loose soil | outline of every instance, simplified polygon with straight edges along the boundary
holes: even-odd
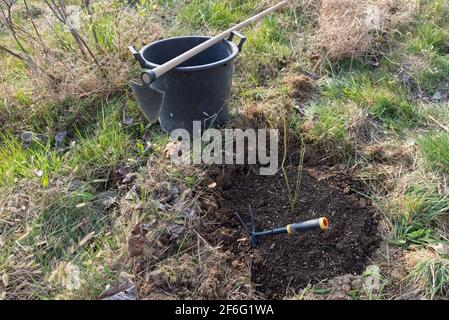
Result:
[[[362,196],[363,187],[361,183],[350,176],[344,165],[323,164],[318,153],[308,151],[304,159],[298,207],[290,213],[290,204],[284,179],[281,172],[273,176],[261,176],[253,167],[234,167],[215,177],[220,183],[219,207],[215,213],[215,217],[209,216],[206,226],[206,238],[213,243],[222,245],[224,250],[232,252],[238,261],[243,261],[251,265],[251,279],[261,295],[267,298],[283,298],[287,292],[297,291],[311,284],[340,275],[362,273],[368,263],[368,259],[378,246],[380,239],[377,232],[377,223],[374,217],[374,209],[370,201]],[[240,214],[244,220],[249,221],[248,212],[249,204],[254,212],[257,230],[281,226],[323,216],[329,217],[330,229],[324,233],[319,231],[292,235],[283,235],[262,239],[256,249],[249,244],[248,235],[236,218],[234,213]],[[298,156],[294,155],[288,161],[287,174],[293,189],[296,180]]]

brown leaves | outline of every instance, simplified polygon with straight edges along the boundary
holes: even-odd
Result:
[[[143,252],[144,247],[146,239],[145,236],[148,230],[148,226],[141,224],[136,224],[131,232],[131,234],[128,240],[128,253],[130,258],[140,256]]]

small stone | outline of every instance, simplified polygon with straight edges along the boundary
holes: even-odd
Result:
[[[407,73],[404,73],[402,77],[403,82],[408,85],[410,84],[411,80],[410,74],[409,76]]]
[[[175,195],[179,195],[180,191],[178,187],[175,185],[171,185],[169,188],[169,190],[170,194]]]
[[[350,192],[350,187],[348,186],[349,187],[345,187],[343,190],[344,193],[346,194]]]
[[[182,216],[188,220],[195,220],[197,217],[196,210],[191,208],[186,208],[180,212],[181,217]]]
[[[166,232],[170,241],[174,241],[179,239],[185,232],[187,230],[185,226],[180,225],[176,224],[171,224],[167,227]]]
[[[431,98],[432,102],[438,102],[442,100],[442,95],[440,91],[436,91],[432,97]]]
[[[60,147],[62,145],[67,134],[67,131],[59,131],[61,132],[57,132],[55,136],[55,147]]]
[[[216,182],[213,182],[207,186],[209,187],[207,188],[211,189],[215,188],[217,185],[217,183]]]
[[[82,181],[78,180],[73,180],[69,183],[68,190],[69,191],[74,191],[80,189],[83,185]]]
[[[41,170],[34,170],[33,173],[38,177],[42,177],[43,175],[43,171]]]
[[[132,117],[128,116],[125,113],[123,116],[123,121],[122,119],[123,124],[128,125],[126,126],[130,126],[134,123],[134,119]]]
[[[30,145],[33,139],[33,133],[31,132],[24,132],[21,134],[22,144],[24,148],[28,148]]]

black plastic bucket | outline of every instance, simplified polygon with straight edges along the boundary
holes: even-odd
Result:
[[[241,49],[245,39],[238,33],[233,33],[228,39],[222,41],[200,53],[169,72],[151,84],[152,87],[165,93],[159,120],[163,130],[169,132],[180,128],[185,129],[191,133],[193,128],[193,121],[201,121],[203,130],[207,128],[221,126],[228,120],[228,107],[231,91],[233,68],[233,61]],[[142,68],[152,69],[206,41],[211,38],[204,36],[184,36],[157,41],[143,47],[135,56]],[[238,46],[231,41],[234,34],[238,34],[241,40]]]

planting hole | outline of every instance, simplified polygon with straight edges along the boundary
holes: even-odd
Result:
[[[286,181],[281,170],[274,176],[262,176],[250,168],[234,167],[225,173],[220,196],[220,207],[206,224],[208,241],[224,246],[223,250],[229,250],[240,260],[247,262],[251,267],[251,279],[260,293],[267,298],[281,298],[288,292],[296,292],[310,284],[345,274],[360,274],[369,263],[368,258],[378,246],[379,240],[373,206],[370,201],[360,194],[364,190],[361,183],[346,173],[341,166],[320,162],[318,154],[308,151],[305,156],[296,207],[291,211],[291,201],[286,190]],[[283,227],[290,223],[325,217],[322,221],[324,231],[311,231],[289,235],[285,234],[260,239],[257,248],[250,245],[248,234],[235,217],[237,212],[249,226],[248,205],[254,210],[256,230]],[[298,160],[293,156],[286,161],[285,172],[293,190],[297,177]]]

